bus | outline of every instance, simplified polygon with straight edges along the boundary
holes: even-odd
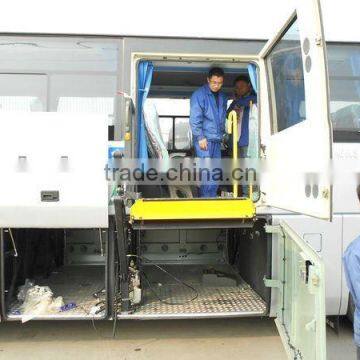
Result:
[[[214,38],[104,34],[99,30],[80,35],[67,32],[65,23],[63,33],[2,33],[0,50],[0,162],[4,170],[0,190],[0,289],[1,321],[131,319],[135,320],[265,316],[273,317],[290,358],[326,359],[325,317],[345,315],[349,310],[349,297],[342,266],[342,255],[347,246],[360,232],[360,208],[355,163],[359,161],[360,103],[360,44],[354,41],[330,41],[324,32],[319,0],[297,1],[290,16],[271,38]],[[206,82],[207,72],[215,65],[225,71],[223,91],[231,97],[233,83],[238,75],[249,75],[257,98],[256,113],[250,123],[251,160],[265,159],[271,170],[250,196],[222,196],[212,199],[197,198],[195,186],[147,185],[129,185],[112,176],[104,177],[104,167],[137,159],[143,146],[150,159],[193,159],[194,154],[189,122],[190,98],[192,93]],[[301,163],[310,169],[324,169],[332,159],[351,164],[345,173],[332,177],[329,171],[300,176],[298,170]],[[298,102],[294,121],[289,121],[290,115],[294,103]]]

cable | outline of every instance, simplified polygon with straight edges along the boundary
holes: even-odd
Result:
[[[116,294],[117,290],[117,286],[115,286],[115,292],[113,301],[114,309],[114,318],[113,322],[112,337],[114,338],[116,337],[116,333],[117,317],[118,311],[117,306],[118,308],[118,303]]]
[[[154,266],[172,278],[177,282],[182,285],[188,288],[196,294],[190,299],[183,302],[170,302],[163,299],[162,299],[156,291],[151,284],[151,283],[144,272],[140,272],[142,273],[144,278],[148,284],[150,289],[158,299],[160,301],[168,305],[183,305],[193,301],[198,298],[198,292],[195,288],[179,279],[159,265],[154,263],[150,260],[142,256],[129,254],[127,257],[136,257],[146,261],[149,264]]]
[[[97,327],[96,327],[95,323],[95,319],[93,316],[91,319],[92,326],[94,330],[97,335],[104,339],[111,339],[115,336],[112,336],[114,335],[108,336],[103,335]]]
[[[113,200],[113,197],[118,194],[118,185],[116,184],[114,184],[112,188],[111,194],[109,198],[108,205],[112,205],[111,204]]]
[[[106,288],[102,288],[102,289],[98,291],[93,294],[93,297],[99,300],[96,304],[94,305],[97,306],[102,305],[102,307],[98,310],[96,312],[91,318],[91,320],[92,326],[97,335],[104,339],[109,339],[114,338],[114,330],[112,330],[112,335],[110,336],[106,336],[101,333],[98,329],[95,324],[95,317],[99,312],[104,311],[106,307],[106,303],[105,299],[101,300],[102,299],[99,299],[99,294],[102,294],[105,289]]]
[[[206,255],[213,254],[217,254],[220,252],[212,251],[212,252],[210,251],[208,252],[187,252],[186,255]]]
[[[97,299],[101,298],[99,297],[103,295],[105,296],[105,287],[102,287],[101,289],[93,293],[92,296]]]
[[[115,285],[113,302],[114,312],[114,316],[112,333],[112,337],[115,338],[116,336],[117,314],[118,316],[118,300],[117,296],[118,292],[118,281],[119,263],[115,261]],[[114,245],[115,249],[115,253],[117,253],[117,241],[115,241]]]
[[[161,297],[156,291],[151,284],[151,283],[144,272],[142,272],[143,278],[147,283],[149,287],[149,288],[159,301],[163,303],[171,306],[180,305],[184,305],[195,300],[198,296],[198,292],[193,288],[185,283],[184,285],[189,287],[193,291],[195,292],[195,296],[192,298],[183,302],[172,302],[162,299]]]

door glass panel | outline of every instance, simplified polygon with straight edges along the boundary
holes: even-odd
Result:
[[[273,128],[274,132],[279,132],[305,120],[306,116],[303,66],[300,37],[296,19],[285,33],[279,42],[275,45],[267,59],[267,63],[269,70],[269,78],[271,85],[271,92],[273,116]]]

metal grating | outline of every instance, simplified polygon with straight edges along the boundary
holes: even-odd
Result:
[[[133,315],[153,315],[157,314],[168,315],[178,315],[215,314],[222,313],[224,316],[234,314],[239,315],[244,314],[251,315],[264,314],[266,311],[266,304],[258,294],[248,286],[240,287],[211,287],[200,285],[193,285],[198,293],[198,297],[192,301],[187,301],[194,297],[194,291],[185,287],[177,285],[168,285],[156,288],[159,297],[169,303],[180,303],[176,305],[170,305],[158,299],[150,289],[145,290],[144,299],[144,304],[135,311]]]

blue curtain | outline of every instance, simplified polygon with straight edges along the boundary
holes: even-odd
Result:
[[[350,56],[350,62],[352,70],[353,75],[357,77],[360,76],[360,53],[355,53]],[[357,92],[357,94],[360,98],[360,80],[356,80],[355,84]]]
[[[250,158],[259,158],[259,139],[258,135],[259,131],[258,117],[257,106],[253,105],[249,114],[249,142],[246,156]],[[257,70],[256,65],[252,64],[248,64],[248,72],[252,87],[256,94],[258,92],[257,79]]]
[[[248,64],[248,71],[250,79],[253,89],[256,92],[254,93],[258,93],[257,79],[257,75],[256,66],[257,65],[249,63],[251,64]]]
[[[137,150],[138,158],[143,159],[148,159],[147,140],[143,110],[143,106],[148,95],[150,88],[154,68],[152,63],[148,61],[143,61],[139,63],[138,74],[138,90],[137,99],[138,119],[137,146]]]

